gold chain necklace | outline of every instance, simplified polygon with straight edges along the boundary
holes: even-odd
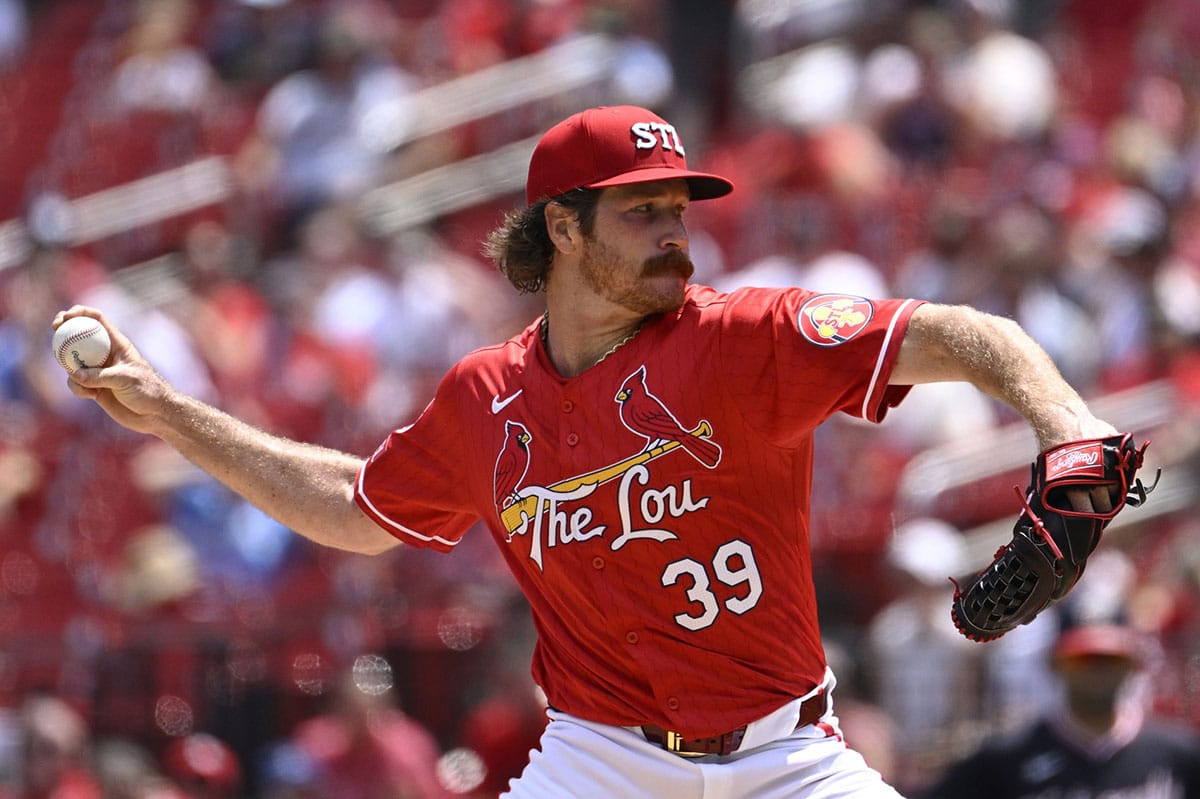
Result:
[[[643,318],[632,331],[614,345],[592,364],[594,366],[600,363],[634,338],[640,331],[645,321]],[[543,315],[540,324],[540,336],[547,353],[549,345],[548,340],[549,312],[548,308]]]

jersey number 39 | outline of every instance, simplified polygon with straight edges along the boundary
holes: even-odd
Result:
[[[725,586],[744,589],[723,601],[726,609],[740,616],[755,607],[762,595],[762,581],[750,544],[735,538],[719,547],[711,562],[712,575]],[[685,629],[697,631],[714,625],[722,606],[712,587],[713,582],[707,565],[690,558],[684,558],[668,564],[662,574],[661,581],[664,587],[675,586],[683,578],[686,584],[690,577],[691,586],[686,591],[687,600],[700,606],[700,614],[680,613],[674,616],[675,622]]]

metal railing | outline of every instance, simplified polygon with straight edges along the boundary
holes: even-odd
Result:
[[[417,91],[401,105],[403,117],[371,142],[384,151],[523,105],[569,95],[586,87],[603,87],[612,76],[618,48],[608,36],[590,34],[571,38],[533,55],[515,59]],[[82,246],[119,233],[166,220],[226,201],[238,190],[228,158],[215,155],[83,197],[61,201],[53,211],[59,242],[65,247]],[[535,139],[527,139],[375,189],[361,201],[367,224],[380,233],[391,233],[511,192],[523,186],[525,170]],[[34,240],[26,220],[15,219],[0,223],[0,271],[18,264],[32,252]],[[622,102],[622,97],[609,97],[609,102]]]

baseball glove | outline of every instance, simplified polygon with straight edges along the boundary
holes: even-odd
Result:
[[[1146,487],[1136,476],[1149,441],[1136,448],[1129,433],[1105,438],[1070,442],[1041,453],[1033,464],[1030,485],[1023,496],[1014,485],[1024,507],[1014,526],[1012,540],[998,550],[992,563],[964,591],[956,581],[951,616],[958,630],[969,639],[982,642],[993,640],[1020,625],[1031,622],[1043,609],[1063,598],[1078,581],[1106,526],[1125,505],[1140,506],[1158,482]],[[1088,490],[1099,486],[1108,487],[1113,506],[1109,512],[1081,512],[1073,509],[1065,492],[1071,489]]]

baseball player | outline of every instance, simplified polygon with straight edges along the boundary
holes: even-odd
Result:
[[[1200,796],[1200,739],[1192,729],[1162,721],[1147,719],[1134,691],[1129,691],[1131,680],[1146,664],[1144,655],[1148,647],[1131,628],[1116,624],[1094,622],[1065,630],[1052,651],[1051,666],[1063,684],[1063,705],[1014,734],[985,743],[979,750],[950,767],[940,780],[926,791],[925,799],[957,799],[966,795],[983,799],[1005,799],[1121,797],[1194,799]]]
[[[588,109],[554,126],[540,140],[529,165],[525,207],[515,211],[488,237],[488,251],[517,290],[544,292],[547,312],[510,340],[469,354],[448,372],[419,418],[389,435],[368,459],[273,437],[173,389],[97,309],[75,307],[55,319],[88,314],[106,323],[115,343],[109,367],[78,370],[68,379],[75,394],[96,400],[119,424],[160,438],[288,527],[319,543],[364,553],[379,553],[401,543],[450,553],[481,518],[528,599],[538,634],[531,671],[548,698],[550,723],[528,766],[505,795],[521,799],[704,797],[759,799],[898,796],[843,740],[831,702],[835,679],[827,667],[818,628],[808,530],[814,428],[837,411],[877,423],[919,382],[962,380],[1011,405],[1029,421],[1043,446],[1112,433],[1062,378],[1044,352],[1012,322],[963,307],[787,289],[745,289],[726,294],[690,282],[687,207],[731,192],[728,179],[688,169],[682,133],[650,110],[626,106]],[[1109,507],[1107,490],[1072,493],[1080,508]]]

